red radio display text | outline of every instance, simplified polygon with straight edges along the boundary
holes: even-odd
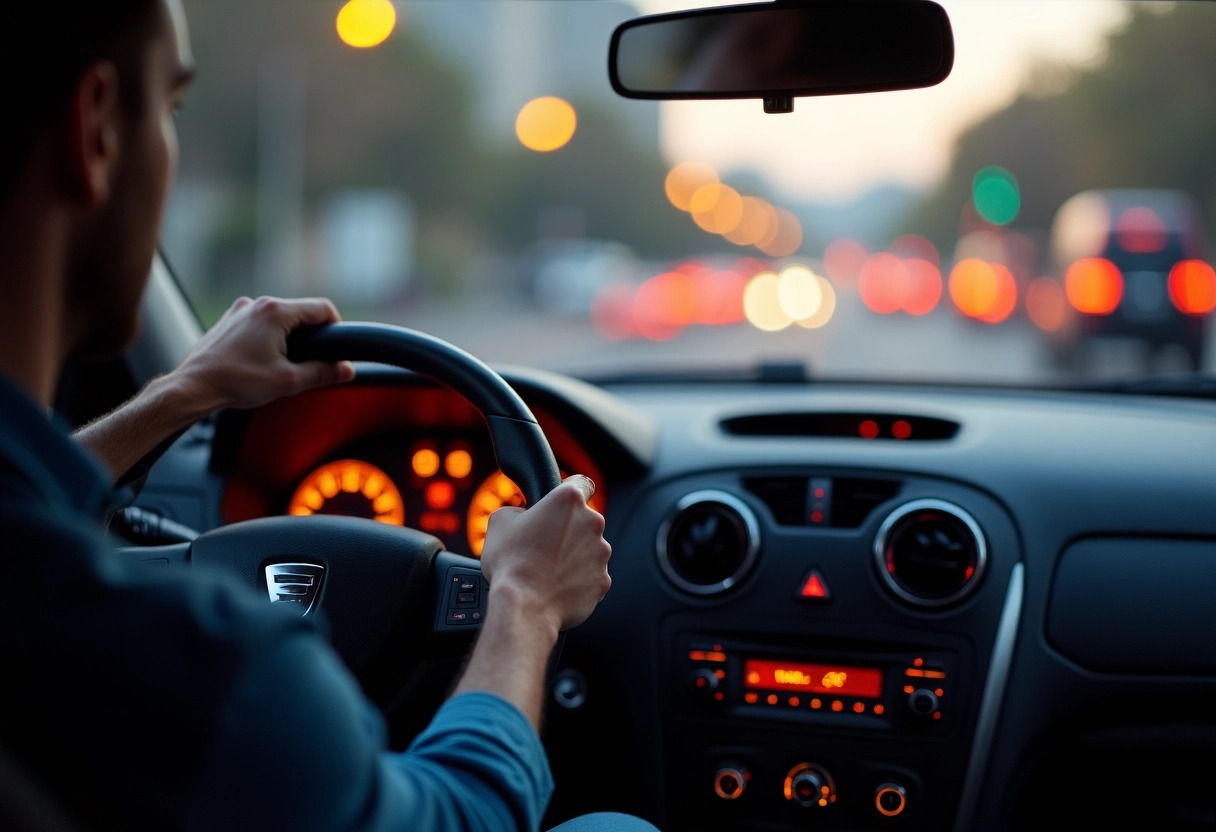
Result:
[[[758,660],[748,659],[744,665],[744,677],[747,687],[777,690],[791,690],[849,697],[880,698],[882,694],[882,672],[876,669],[834,665]]]

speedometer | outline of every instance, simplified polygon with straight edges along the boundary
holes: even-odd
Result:
[[[405,521],[404,505],[400,491],[386,474],[374,466],[359,460],[348,459],[328,463],[315,470],[301,482],[288,504],[288,514],[298,516],[324,514],[363,517],[387,524],[402,526]]]
[[[467,522],[467,531],[470,550],[473,556],[480,557],[483,549],[490,516],[497,510],[506,506],[522,507],[525,503],[522,493],[512,480],[499,469],[482,483],[474,494],[470,505]],[[590,507],[602,513],[602,499],[598,489],[589,502]],[[563,479],[568,475],[563,471],[561,475]]]

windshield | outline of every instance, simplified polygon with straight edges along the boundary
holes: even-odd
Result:
[[[1209,239],[1216,210],[1215,4],[1046,1],[946,2],[957,44],[951,77],[929,90],[797,99],[793,114],[765,115],[760,101],[642,101],[619,98],[608,83],[607,50],[615,25],[636,15],[710,4],[671,0],[350,0],[184,0],[200,73],[179,119],[182,165],[164,231],[164,253],[208,325],[239,294],[328,295],[348,320],[377,320],[427,331],[495,365],[520,364],[590,376],[745,370],[767,362],[802,362],[812,376],[1041,384],[1215,368],[1216,350],[1207,336],[1216,290]]]

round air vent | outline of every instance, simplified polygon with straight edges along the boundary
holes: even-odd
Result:
[[[754,514],[744,502],[723,491],[705,490],[688,494],[677,503],[672,513],[662,525],[657,535],[657,553],[660,567],[669,580],[682,590],[699,595],[712,595],[728,590],[743,579],[754,564],[759,546],[759,526]]]
[[[930,608],[942,607],[959,601],[971,594],[978,586],[987,561],[987,550],[983,532],[972,516],[957,506],[941,500],[925,499],[908,503],[894,510],[880,526],[873,547],[879,573],[886,585],[898,598],[914,606]]]

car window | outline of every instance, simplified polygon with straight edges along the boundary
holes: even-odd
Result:
[[[1216,59],[1207,37],[1216,18],[1213,4],[1043,0],[945,3],[957,39],[954,71],[937,87],[903,92],[797,99],[793,114],[765,115],[759,101],[642,102],[617,97],[607,79],[607,49],[614,27],[632,16],[700,5],[676,0],[419,0],[184,0],[201,74],[179,119],[182,166],[163,234],[166,253],[207,323],[238,294],[328,295],[349,319],[378,320],[428,331],[492,362],[520,363],[585,375],[737,368],[793,359],[819,376],[1029,383],[1213,369],[1216,351],[1208,334],[1216,290],[1209,239],[1216,208],[1216,113],[1210,90]]]

